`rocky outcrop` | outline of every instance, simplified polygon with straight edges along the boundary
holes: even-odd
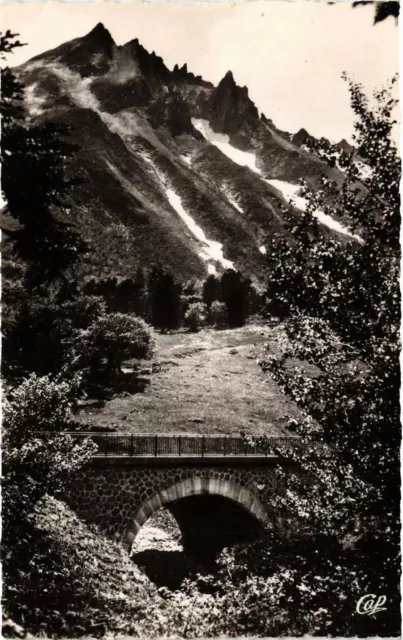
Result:
[[[84,77],[92,75],[102,75],[108,71],[113,57],[116,46],[112,36],[102,23],[98,23],[95,28],[82,38],[78,38],[63,44],[56,48],[38,56],[31,60],[39,60],[63,62],[71,69],[78,72]]]
[[[162,58],[157,55],[154,51],[150,53],[140,44],[137,38],[123,45],[122,50],[130,52],[131,57],[137,62],[141,74],[149,79],[157,79],[161,82],[166,83],[169,79],[170,73],[168,69],[165,65]]]
[[[247,87],[239,87],[235,82],[232,72],[228,71],[217,87],[213,92],[207,106],[207,114],[211,126],[215,131],[231,135],[237,134],[241,128],[247,125],[252,129],[256,128],[259,120],[259,114],[256,107],[249,97]]]
[[[298,132],[292,135],[291,138],[292,143],[298,146],[306,145],[307,144],[316,142],[316,138],[310,134],[309,134],[307,130],[303,128],[301,128]]]
[[[214,85],[210,82],[206,81],[199,75],[195,75],[187,69],[187,65],[186,63],[180,68],[176,63],[170,77],[172,82],[176,84],[188,84],[201,86],[208,89],[213,89]]]
[[[171,84],[166,92],[159,97],[156,101],[151,104],[147,111],[148,120],[154,128],[164,127],[175,137],[185,133],[189,134],[199,140],[204,139],[201,135],[193,126],[191,122],[191,114],[188,105]]]

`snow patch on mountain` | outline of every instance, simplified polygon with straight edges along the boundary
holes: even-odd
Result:
[[[300,188],[299,186],[280,180],[264,180],[269,184],[279,190],[288,201],[292,200],[296,207],[302,211],[305,211],[307,206],[307,199],[298,195],[297,194]],[[322,224],[333,230],[357,240],[362,243],[363,241],[360,236],[352,233],[348,228],[337,221],[329,215],[324,213],[323,211],[318,210],[313,214],[318,220]]]
[[[263,245],[259,247],[259,251],[264,255],[266,255],[267,251],[266,247]]]
[[[190,166],[191,164],[191,157],[189,156],[182,155],[180,156],[183,161],[188,165]]]
[[[262,177],[262,173],[257,166],[256,159],[256,155],[250,152],[241,151],[229,143],[229,136],[214,132],[206,120],[193,118],[192,123],[197,130],[212,144],[220,149],[226,156],[239,165],[248,167],[257,174],[268,184],[279,190],[285,198],[294,202],[296,207],[302,211],[306,211],[307,202],[305,198],[297,195],[300,186],[279,180],[270,180]],[[353,233],[346,227],[327,214],[319,210],[314,215],[320,223],[337,232],[363,242],[361,237]]]
[[[211,128],[207,120],[191,118],[191,120],[194,127],[203,135],[205,139],[218,148],[228,157],[234,162],[239,165],[248,167],[256,173],[260,174],[260,170],[256,167],[256,155],[252,153],[240,150],[230,144],[228,135],[216,133]]]
[[[222,250],[223,245],[216,241],[208,240],[203,230],[185,210],[182,205],[181,197],[171,188],[166,188],[166,194],[169,202],[187,226],[193,235],[203,246],[202,250],[199,254],[200,257],[207,262],[211,262],[212,261],[220,264],[225,269],[234,268],[234,263],[224,257]],[[210,274],[213,271],[209,270]]]
[[[234,208],[236,208],[239,212],[243,214],[245,212],[242,208],[237,202],[230,190],[224,186],[223,188],[223,192],[226,198]]]

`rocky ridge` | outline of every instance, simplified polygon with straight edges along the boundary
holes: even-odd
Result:
[[[230,70],[217,86],[189,72],[186,65],[169,69],[155,52],[149,53],[136,39],[117,47],[109,31],[99,23],[91,32],[35,57],[14,70],[24,85],[28,117],[33,123],[48,120],[67,124],[79,149],[72,171],[82,181],[70,198],[74,220],[94,251],[82,270],[82,276],[95,275],[131,276],[138,267],[162,264],[179,277],[201,277],[208,273],[220,272],[230,264],[255,278],[262,277],[266,263],[261,248],[273,233],[288,234],[283,208],[288,202],[279,186],[296,185],[302,177],[315,186],[323,175],[337,179],[339,175],[286,133],[278,130],[257,108],[250,98],[246,87],[239,87]],[[323,225],[323,234],[339,233]]]

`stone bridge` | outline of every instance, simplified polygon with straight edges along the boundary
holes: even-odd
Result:
[[[98,450],[86,467],[76,474],[66,496],[67,501],[80,517],[96,524],[107,534],[122,542],[129,550],[142,526],[154,513],[163,507],[168,508],[177,521],[182,534],[184,549],[190,551],[208,547],[213,550],[218,550],[229,544],[252,538],[265,529],[274,529],[281,535],[286,535],[292,525],[283,514],[278,513],[273,506],[274,498],[284,491],[275,469],[279,466],[293,468],[288,455],[291,447],[301,446],[298,437],[267,437],[263,443],[248,441],[242,436],[159,435],[96,434],[91,433],[78,436],[89,437],[98,445]]]

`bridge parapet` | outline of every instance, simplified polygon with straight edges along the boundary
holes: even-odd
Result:
[[[291,435],[283,436],[268,436],[263,439],[257,439],[254,443],[253,438],[246,438],[240,435],[196,434],[146,434],[75,432],[69,435],[80,438],[89,438],[98,446],[93,458],[106,457],[148,457],[199,458],[264,457],[278,455],[281,450],[303,446],[300,437]]]

